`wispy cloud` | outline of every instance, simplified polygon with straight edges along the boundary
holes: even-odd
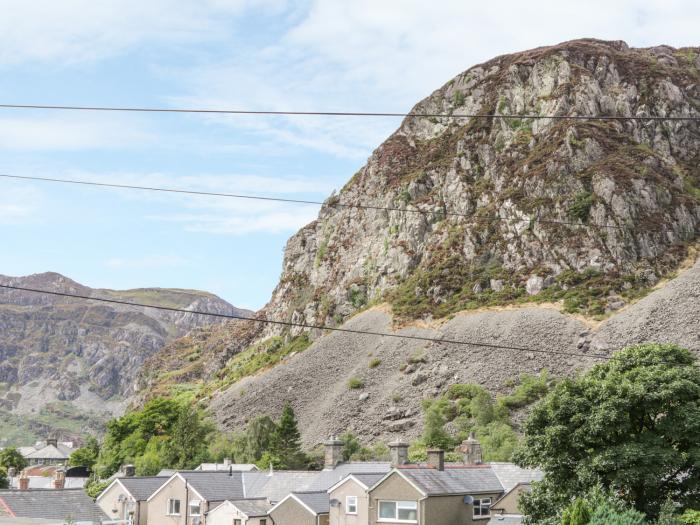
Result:
[[[2,193],[0,193],[0,224],[19,224],[36,219],[36,214],[40,206],[39,198],[39,193],[32,188],[26,187],[4,187]]]
[[[140,122],[134,119],[128,120],[114,114],[107,119],[94,115],[62,115],[59,116],[0,118],[0,149],[13,150],[30,150],[34,151],[53,150],[119,149],[145,146],[154,143],[155,139]]]
[[[231,18],[250,8],[279,10],[286,4],[281,0],[93,0],[33,0],[29,2],[22,0],[5,0],[2,5],[2,16],[0,20],[0,65],[13,65],[31,62],[43,62],[55,66],[67,65],[110,58],[142,46],[189,44],[230,38]]]

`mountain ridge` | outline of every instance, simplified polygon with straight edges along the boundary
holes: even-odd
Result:
[[[123,412],[134,393],[136,379],[144,361],[167,343],[185,335],[192,330],[222,321],[200,315],[107,303],[91,302],[80,299],[8,289],[1,289],[0,295],[0,417],[4,422],[0,439],[19,439],[19,431],[39,437],[48,432],[60,432],[67,438],[83,435],[79,425],[83,423],[96,432],[105,419]],[[79,295],[130,301],[138,300],[143,303],[236,315],[249,315],[250,311],[238,309],[212,294],[193,290],[149,288],[122,291],[90,288],[55,272],[46,272],[23,277],[0,276],[0,284]]]

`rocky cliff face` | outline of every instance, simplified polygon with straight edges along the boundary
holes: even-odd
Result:
[[[367,304],[388,300],[398,318],[441,316],[469,308],[528,300],[565,300],[567,311],[596,315],[618,308],[678,264],[688,244],[697,237],[700,226],[700,129],[697,121],[488,119],[432,117],[406,119],[337,195],[327,201],[318,219],[294,235],[287,244],[281,280],[265,310],[267,317],[309,323],[339,323]],[[665,46],[633,50],[623,43],[582,40],[496,58],[465,71],[415,106],[413,113],[442,114],[662,116],[700,116],[700,48],[676,50]],[[342,207],[357,204],[409,210],[393,211]]]
[[[217,322],[204,316],[100,303],[12,290],[0,290],[0,409],[6,418],[20,413],[26,421],[34,417],[44,421],[35,425],[36,431],[50,430],[52,418],[61,427],[59,419],[83,416],[92,411],[96,419],[107,417],[119,412],[134,393],[137,375],[144,361],[168,343],[196,328]],[[168,289],[143,289],[123,291],[92,290],[54,272],[18,278],[0,276],[1,284],[128,301],[229,314],[250,313],[237,309],[214,295],[196,291]],[[0,439],[7,438],[17,423],[15,419],[0,426]]]
[[[260,323],[231,323],[174,343],[152,358],[144,384],[161,393],[172,387],[173,376],[209,397],[218,421],[226,428],[237,429],[251,417],[265,412],[276,416],[288,400],[299,414],[304,441],[309,445],[349,429],[365,439],[417,436],[420,430],[420,399],[440,393],[452,382],[475,382],[497,392],[523,372],[535,373],[547,367],[554,375],[570,374],[597,361],[586,352],[610,352],[632,342],[654,341],[676,342],[700,352],[698,325],[698,265],[661,288],[686,263],[695,265],[695,247],[700,229],[700,125],[698,121],[534,119],[514,117],[500,119],[431,117],[406,119],[341,190],[324,204],[318,218],[287,241],[281,279],[261,317],[298,323],[335,325],[378,332],[397,329],[413,334],[584,354],[568,356],[409,341],[353,334],[311,332],[315,342],[303,352],[296,351],[300,328],[288,329]],[[700,117],[700,48],[630,49],[625,43],[581,40],[496,58],[462,73],[415,106],[414,114],[572,115]],[[348,389],[349,379],[362,379],[363,391]],[[271,338],[281,335],[285,345]]]

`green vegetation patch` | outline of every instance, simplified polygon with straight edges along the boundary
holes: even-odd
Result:
[[[307,333],[289,339],[286,343],[284,338],[277,336],[267,339],[248,348],[232,357],[219,375],[220,379],[217,385],[219,387],[225,387],[237,382],[243,378],[254,374],[262,370],[276,365],[288,355],[306,350],[312,344]]]

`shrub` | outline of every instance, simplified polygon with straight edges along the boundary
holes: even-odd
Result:
[[[380,359],[375,357],[376,358],[371,359],[368,366],[372,369],[377,367],[381,364],[381,360]]]
[[[465,96],[463,92],[459,91],[455,91],[453,97],[453,105],[457,107],[459,107],[463,105],[465,101]]]
[[[353,377],[349,379],[348,384],[348,388],[351,389],[359,389],[363,388],[365,384],[363,380],[357,377]]]
[[[590,210],[594,202],[593,195],[585,191],[575,195],[573,203],[570,206],[567,212],[570,219],[575,220],[579,220],[583,222],[587,221],[589,216]]]
[[[499,398],[498,402],[509,409],[524,407],[540,399],[549,392],[550,384],[549,374],[545,369],[537,376],[526,374],[522,374],[520,378],[520,383],[510,395],[504,396]]]

